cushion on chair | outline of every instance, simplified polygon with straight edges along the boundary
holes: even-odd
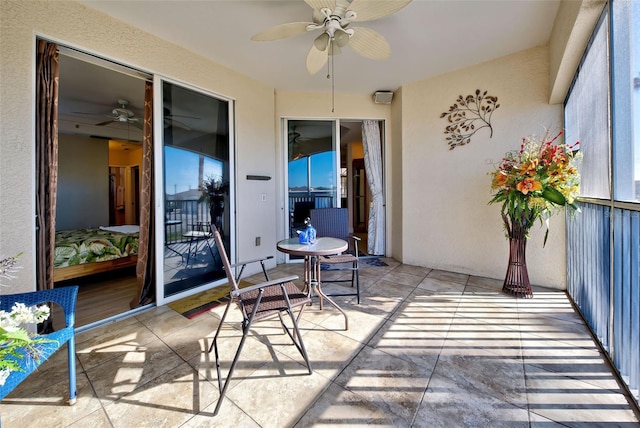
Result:
[[[318,257],[321,263],[331,264],[348,263],[352,263],[358,260],[353,254],[344,253],[344,254],[325,256]]]
[[[280,285],[274,285],[263,288],[264,292],[261,301],[260,306],[255,316],[255,320],[258,320],[278,313],[278,312],[287,310],[286,303],[282,298],[283,294]],[[310,299],[307,294],[302,292],[293,282],[287,282],[283,284],[287,292],[292,308],[309,303]],[[252,313],[258,297],[259,290],[253,290],[240,295],[248,315]]]

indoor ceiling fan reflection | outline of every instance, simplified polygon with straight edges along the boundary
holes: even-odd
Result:
[[[290,129],[288,134],[289,150],[289,159],[293,161],[309,156],[306,152],[309,145],[313,144],[313,138],[307,136],[303,136],[297,131],[297,127],[295,126]]]
[[[122,99],[116,100],[120,107],[114,108],[111,115],[106,115],[111,119],[95,124],[95,126],[105,126],[115,122],[116,123],[123,123],[130,124],[134,126],[139,129],[143,129],[143,125],[140,119],[136,117],[133,111],[127,108],[129,101]]]
[[[196,116],[184,115],[172,114],[170,109],[167,106],[163,107],[164,123],[164,128],[173,127],[181,128],[187,131],[191,131],[193,129],[183,121],[186,119],[201,120],[201,118]]]

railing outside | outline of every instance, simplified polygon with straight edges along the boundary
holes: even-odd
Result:
[[[331,195],[326,195],[308,194],[300,195],[289,193],[289,209],[292,214],[294,209],[296,202],[314,202],[316,208],[330,208],[334,206],[333,203],[334,197]]]
[[[640,213],[632,204],[622,204],[606,205],[596,202],[580,202],[581,212],[574,216],[568,214],[567,223],[567,286],[568,292],[589,326],[612,360],[615,367],[637,401],[640,384]]]
[[[200,229],[203,224],[208,224],[210,220],[209,204],[195,200],[165,200],[165,244],[170,244],[184,242],[188,241],[188,238],[183,237],[183,233],[190,230]]]

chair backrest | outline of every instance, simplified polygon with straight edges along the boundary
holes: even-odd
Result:
[[[300,201],[294,203],[293,222],[297,224],[302,224],[306,218],[310,216],[310,211],[315,208],[315,201]]]
[[[317,233],[317,237],[333,237],[349,241],[348,210],[347,208],[320,208],[318,209],[312,209],[310,213],[311,224],[315,227]]]
[[[216,246],[218,248],[218,252],[222,261],[224,269],[230,285],[233,287],[234,291],[238,291],[238,285],[232,271],[231,265],[227,255],[226,249],[225,249],[222,238],[219,232],[215,226],[211,225],[211,228],[213,232],[213,235]]]

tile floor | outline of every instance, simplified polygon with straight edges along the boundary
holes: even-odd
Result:
[[[260,322],[248,342],[218,417],[211,416],[219,395],[213,355],[206,353],[223,308],[189,320],[165,306],[77,335],[78,400],[75,406],[66,406],[66,351],[59,352],[0,404],[3,427],[238,427],[381,426],[404,427],[640,427],[636,414],[581,320],[563,292],[536,288],[534,299],[517,299],[500,293],[500,281],[405,265],[386,258],[387,267],[361,268],[362,302],[357,306],[353,298],[336,298],[349,315],[349,331],[344,331],[344,318],[328,306],[321,312],[316,303],[305,311],[301,325],[314,372],[308,376],[299,354],[282,333],[277,322]],[[227,367],[239,335],[237,321],[224,327],[221,353]],[[272,278],[301,273],[302,265],[282,265],[270,271]],[[235,309],[233,321],[241,319]]]

